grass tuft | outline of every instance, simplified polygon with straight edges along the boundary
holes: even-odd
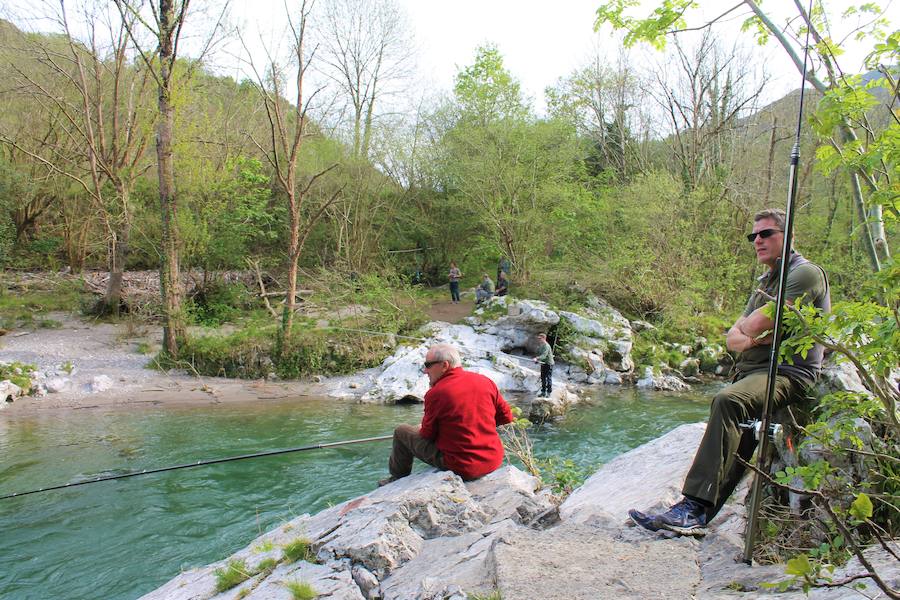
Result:
[[[289,591],[293,600],[312,600],[318,597],[318,592],[309,583],[301,581],[285,582],[285,586]]]
[[[234,587],[247,580],[250,576],[246,564],[243,560],[238,560],[234,559],[229,561],[224,568],[219,568],[214,571],[214,575],[216,579],[216,592],[220,593]]]
[[[306,538],[298,538],[283,547],[283,554],[286,561],[291,563],[301,560],[308,562],[314,562],[314,557],[310,545],[310,541]]]

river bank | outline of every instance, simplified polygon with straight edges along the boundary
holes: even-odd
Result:
[[[108,323],[88,321],[62,313],[51,313],[48,317],[59,323],[59,327],[13,330],[0,338],[0,360],[35,365],[38,371],[46,375],[45,381],[53,381],[53,392],[40,395],[27,395],[15,398],[13,402],[0,403],[0,409],[11,415],[27,415],[49,410],[113,409],[140,406],[181,406],[273,400],[321,395],[325,386],[314,381],[283,381],[247,380],[197,376],[183,370],[164,371],[152,368],[153,355],[160,346],[162,337],[161,328],[155,325],[142,325],[137,328],[128,323]],[[351,378],[335,378],[335,384],[343,381]],[[98,381],[105,382],[99,386],[93,384]]]

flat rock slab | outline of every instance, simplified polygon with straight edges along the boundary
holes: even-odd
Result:
[[[691,598],[700,584],[700,569],[697,563],[697,541],[684,538],[652,539],[607,521],[600,520],[587,523],[569,523],[544,531],[520,530],[503,537],[495,546],[495,554],[498,589],[503,600],[596,600],[601,598],[652,599]]]

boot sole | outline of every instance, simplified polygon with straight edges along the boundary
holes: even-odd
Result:
[[[703,537],[708,534],[708,529],[700,526],[690,527],[682,527],[660,522],[658,527],[676,533],[683,536],[696,537]]]

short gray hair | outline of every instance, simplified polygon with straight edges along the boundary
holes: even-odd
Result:
[[[786,214],[782,209],[774,208],[768,208],[757,212],[754,216],[754,223],[767,218],[773,220],[778,228],[783,231],[785,230],[786,220]]]
[[[459,351],[455,346],[449,344],[441,343],[433,346],[429,350],[432,355],[432,360],[443,361],[448,361],[450,369],[451,368],[461,367],[461,359]]]

